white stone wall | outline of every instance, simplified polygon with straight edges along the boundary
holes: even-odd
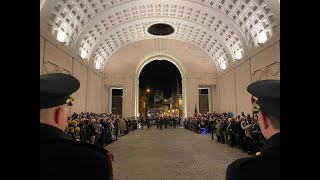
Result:
[[[277,42],[255,56],[254,55],[251,59],[251,64],[252,80],[254,81],[266,79],[280,79],[280,74],[278,62],[280,63],[280,44],[281,43]]]
[[[187,43],[180,41],[167,39],[165,45],[165,52],[161,52],[157,54],[168,54],[178,61],[178,65],[182,72],[182,89],[185,94],[186,107],[184,111],[187,111],[187,116],[193,116],[195,104],[199,110],[198,89],[198,85],[206,85],[211,86],[216,84],[216,69],[215,65],[208,55],[199,48]],[[155,40],[144,40],[146,41],[141,41],[131,44],[116,52],[107,63],[104,71],[105,75],[104,83],[107,87],[118,86],[123,87],[123,113],[124,116],[134,116],[136,110],[136,95],[137,91],[136,87],[138,78],[138,69],[141,64],[148,59],[147,57],[155,51]],[[109,112],[110,108],[108,103],[104,103],[103,111]]]
[[[235,68],[235,86],[236,106],[236,114],[241,114],[241,112],[251,112],[252,108],[251,101],[250,102],[251,97],[250,93],[247,92],[247,86],[251,83],[250,68],[250,61],[245,61],[244,63],[240,65]]]
[[[48,41],[46,41],[46,44],[44,54],[44,60],[47,62],[49,62],[71,73],[72,73],[72,57],[66,53],[62,50],[58,48],[55,45]]]
[[[218,110],[219,112],[230,111],[235,115],[239,115],[242,111],[246,114],[248,113],[252,114],[251,95],[247,91],[247,87],[250,83],[258,80],[269,79],[280,79],[280,36],[275,36],[260,47],[251,52],[250,56],[244,57],[239,63],[235,63],[235,66],[223,73],[218,76],[217,92],[218,100],[215,102],[219,104]]]
[[[77,78],[80,82],[80,89],[72,95],[75,99],[75,102],[71,109],[71,113],[74,112],[91,112],[102,113],[102,99],[103,95],[102,90],[102,77],[103,77],[102,73],[96,70],[90,65],[82,59],[69,49],[58,42],[45,32],[41,30],[40,37],[40,74],[44,74],[48,73],[59,72],[71,74]]]
[[[101,84],[102,84],[102,80],[101,76],[100,76],[91,70],[88,70],[87,90],[87,104],[86,111],[88,112],[92,112],[101,113],[102,91]]]
[[[74,61],[73,64],[73,74],[80,82],[80,89],[76,92],[74,93],[73,97],[75,98],[76,102],[74,106],[72,106],[72,112],[86,112],[87,96],[87,84],[88,72],[87,68],[77,61]]]
[[[236,105],[235,86],[235,79],[234,70],[232,70],[221,76],[218,80],[218,86],[220,94],[219,93],[220,101],[220,112],[226,112],[230,111],[232,112],[236,112]]]
[[[220,112],[227,111],[231,111],[236,115],[243,111],[250,114],[252,111],[250,100],[251,95],[247,93],[246,88],[251,82],[262,79],[280,79],[280,72],[279,68],[280,58],[280,36],[274,36],[271,40],[267,41],[264,45],[255,49],[232,66],[227,68],[224,72],[217,71],[215,66],[209,56],[199,48],[185,42],[173,40],[166,40],[165,52],[162,54],[170,54],[176,61],[183,74],[182,80],[183,86],[183,97],[186,104],[183,111],[184,116],[193,116],[195,105],[199,111],[198,86],[210,86],[212,89],[212,111]],[[154,41],[150,40],[140,41],[129,45],[116,52],[107,63],[103,73],[96,70],[87,62],[81,59],[78,55],[62,45],[46,33],[41,31],[40,36],[40,74],[52,72],[60,72],[72,74],[79,79],[81,84],[80,88],[74,95],[76,102],[71,111],[80,112],[80,111],[101,113],[103,112],[110,113],[109,100],[110,95],[109,88],[113,86],[123,87],[123,115],[126,117],[136,116],[137,96],[138,66],[142,64],[148,54],[155,51]]]

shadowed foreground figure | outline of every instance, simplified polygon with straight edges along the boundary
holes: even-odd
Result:
[[[80,88],[80,82],[72,76],[65,74],[55,73],[53,74],[40,75],[40,180],[63,180],[61,179],[69,180],[73,179],[78,180],[82,179],[89,180],[109,180],[113,179],[112,175],[112,155],[106,150],[98,146],[79,141],[73,140],[64,132],[67,125],[67,120],[70,114],[70,108],[74,99],[69,96]]]
[[[251,84],[247,87],[248,92],[259,99],[257,101],[252,97],[252,102],[255,108],[259,110],[258,117],[258,121],[261,131],[263,135],[267,140],[259,152],[257,152],[255,157],[243,158],[237,160],[230,164],[227,169],[226,176],[226,180],[280,180],[280,80],[261,80],[263,81],[258,81]]]

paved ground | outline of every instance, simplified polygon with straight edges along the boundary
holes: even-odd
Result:
[[[234,160],[241,157],[248,157],[247,153],[243,153],[240,149],[228,147],[227,145],[211,140],[211,135],[207,136],[195,133],[185,129],[179,128],[174,129],[170,127],[167,129],[158,130],[155,126],[149,129],[137,130],[127,135],[122,137],[117,141],[105,147],[114,155],[114,175],[116,180],[163,180],[167,179],[174,180],[224,180],[227,166]]]

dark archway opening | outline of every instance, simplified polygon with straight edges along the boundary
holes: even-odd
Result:
[[[182,103],[182,92],[181,75],[178,69],[175,65],[168,61],[164,60],[156,60],[147,64],[142,70],[139,77],[139,116],[145,117],[149,116],[153,117],[158,116],[170,116],[181,117]]]

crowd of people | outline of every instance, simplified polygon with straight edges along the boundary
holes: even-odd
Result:
[[[143,130],[145,125],[148,128],[156,124],[158,129],[167,128],[168,124],[176,128],[176,124],[180,124],[182,118],[166,117],[135,117],[125,118],[121,115],[107,114],[106,113],[100,114],[89,112],[84,113],[84,112],[79,113],[74,112],[68,119],[66,128],[65,132],[71,139],[88,143],[98,145],[104,147],[109,144],[117,140],[119,136],[123,136],[137,129]]]
[[[89,112],[86,113],[82,112],[78,114],[74,112],[71,117],[68,118],[68,125],[65,130],[65,133],[70,137],[75,140],[97,145],[104,147],[109,144],[117,140],[119,136],[123,136],[137,129],[139,122],[136,118],[123,118],[121,115],[107,114],[106,113],[100,114]]]
[[[40,75],[40,179],[58,179],[63,176],[67,179],[114,179],[113,174],[113,155],[103,147],[117,139],[120,134],[122,136],[136,129],[140,124],[142,130],[145,122],[149,128],[152,121],[156,121],[157,127],[161,130],[164,123],[166,128],[171,123],[175,127],[178,120],[179,125],[182,120],[169,117],[150,119],[138,118],[124,118],[121,116],[110,114],[81,113],[79,114],[75,113],[68,118],[74,98],[69,95],[79,90],[80,83],[75,77],[68,75],[59,73]],[[247,87],[247,91],[259,99],[252,98],[252,103],[257,110],[259,118],[247,116],[243,113],[235,118],[232,113],[224,113],[202,114],[187,118],[183,122],[185,128],[193,131],[197,133],[206,133],[211,131],[213,140],[213,135],[215,132],[218,142],[231,145],[230,147],[238,147],[250,154],[260,151],[255,157],[245,158],[241,158],[228,165],[226,173],[226,180],[259,179],[280,179],[280,80],[263,80],[252,83]],[[67,159],[72,159],[75,164],[84,164],[86,170],[78,174],[64,173],[67,168],[71,173],[77,171],[79,167],[71,166],[62,163]],[[85,155],[85,159],[78,158]],[[265,169],[269,169],[268,173],[265,173]]]
[[[155,117],[140,117],[139,120],[141,127],[142,130],[144,125],[145,125],[149,128],[153,125],[157,125],[157,129],[162,130],[163,127],[163,125],[166,130],[168,126],[169,125],[174,127],[172,128],[176,128],[177,124],[180,124],[181,122],[181,118],[177,117],[169,116],[160,117],[159,116]]]
[[[108,114],[104,113],[100,114],[89,112],[86,113],[82,112],[78,114],[75,112],[68,119],[68,125],[65,130],[65,133],[70,137],[75,140],[97,145],[104,147],[109,144],[117,140],[119,136],[123,136],[137,129],[143,130],[145,126],[150,127],[153,125],[157,125],[157,129],[163,130],[162,129],[164,125],[165,130],[169,125],[175,128],[178,126],[182,125],[186,128],[197,133],[212,133],[212,138],[221,143],[226,144],[230,147],[236,147],[251,155],[255,155],[260,149],[266,139],[263,136],[260,130],[257,119],[250,116],[250,114],[245,115],[243,112],[235,118],[232,113],[211,113],[199,114],[196,116],[186,118],[181,124],[181,118],[175,117],[143,117],[137,118],[135,117],[125,118],[120,115]],[[217,138],[213,138],[214,133]]]
[[[197,116],[187,118],[184,122],[185,128],[195,132],[196,133],[212,133],[212,139],[214,139],[214,134],[215,134],[217,141],[221,143],[226,144],[230,147],[236,147],[251,155],[255,155],[261,148],[265,140],[266,140],[261,133],[257,119],[257,117],[253,118],[249,114],[245,115],[243,112],[235,118],[232,113],[211,113],[201,114]],[[201,131],[201,129],[205,129],[205,132]]]

